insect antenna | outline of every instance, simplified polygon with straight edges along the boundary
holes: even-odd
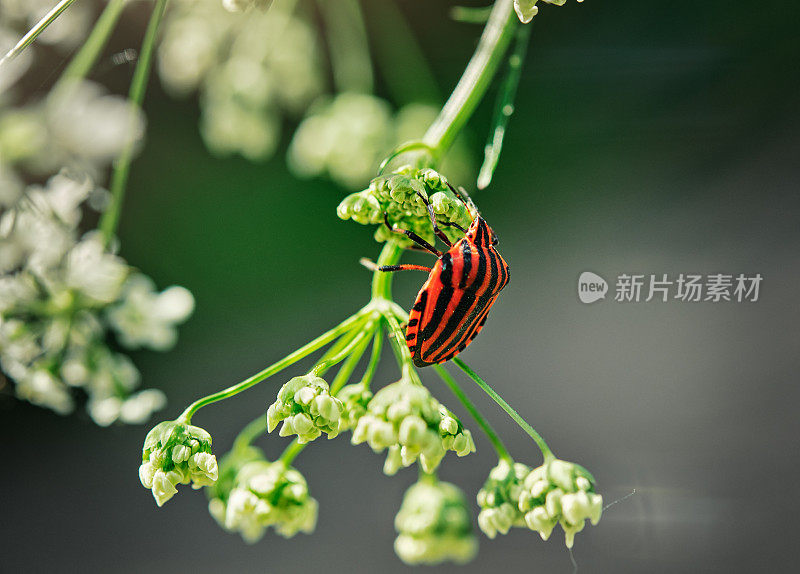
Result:
[[[457,189],[448,182],[446,184],[453,193],[467,208],[470,213],[474,216],[479,215],[479,211],[477,207],[467,192],[465,188],[461,187]]]

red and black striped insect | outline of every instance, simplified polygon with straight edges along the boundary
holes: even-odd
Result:
[[[425,197],[417,193],[427,209],[434,233],[449,247],[444,254],[413,232],[392,227],[385,216],[384,221],[391,231],[405,235],[423,249],[436,255],[438,259],[432,268],[419,265],[394,265],[376,267],[380,271],[421,270],[429,272],[428,278],[420,290],[410,313],[406,333],[406,341],[415,365],[421,367],[444,362],[451,359],[466,348],[482,329],[490,309],[510,278],[509,266],[495,248],[498,242],[497,237],[491,228],[480,215],[471,200],[465,204],[474,216],[468,229],[452,224],[466,234],[454,244],[438,227],[432,207]],[[464,202],[462,195],[451,186],[451,190]]]

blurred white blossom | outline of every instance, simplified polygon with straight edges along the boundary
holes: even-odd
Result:
[[[365,186],[377,171],[382,160],[401,144],[421,139],[426,129],[436,117],[438,110],[435,106],[419,103],[408,104],[394,114],[388,102],[377,97],[365,94],[343,93],[314,105],[296,131],[288,151],[288,165],[298,177],[327,176],[345,188],[356,189]],[[442,166],[457,180],[468,179],[472,169],[467,149],[462,143],[456,143]],[[403,157],[408,162],[413,153]]]
[[[175,325],[188,317],[195,305],[191,294],[182,287],[172,287],[159,294],[150,279],[132,270],[122,258],[106,249],[97,232],[79,233],[82,212],[97,190],[90,177],[62,171],[42,185],[31,185],[19,192],[15,201],[8,192],[9,201],[0,214],[0,367],[15,384],[15,392],[19,398],[63,414],[74,411],[79,388],[87,397],[86,410],[97,424],[105,426],[117,421],[136,424],[142,423],[165,404],[163,392],[155,390],[136,391],[141,375],[127,356],[110,348],[107,339],[112,327],[120,344],[133,348],[145,345],[162,351],[175,343]]]
[[[171,286],[159,294],[152,279],[139,273],[130,277],[126,283],[124,292],[119,302],[108,310],[107,319],[117,333],[121,343],[128,348],[149,347],[155,350],[169,350],[177,341],[176,325],[186,320],[194,310],[194,298],[188,290],[179,286]]]
[[[51,174],[65,167],[96,177],[110,166],[130,142],[137,142],[143,137],[145,122],[143,114],[124,97],[109,94],[103,87],[88,81],[80,81],[52,90],[43,100],[22,106],[0,109],[0,163],[9,166],[22,165],[26,170],[39,174]]]
[[[198,2],[191,0],[178,0],[168,14],[158,54],[159,74],[166,88],[178,96],[199,91],[201,104],[201,133],[210,150],[220,155],[239,154],[251,160],[265,159],[274,154],[281,134],[281,117],[300,114],[321,93],[324,81],[316,38],[312,29],[301,16],[293,14],[279,3],[268,10],[249,10],[245,13],[230,12],[268,3],[261,0],[245,0]]]

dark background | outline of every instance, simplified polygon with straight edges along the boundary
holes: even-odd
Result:
[[[800,11],[794,3],[652,2],[593,0],[540,9],[506,145],[493,186],[476,199],[501,238],[501,251],[513,267],[513,279],[479,339],[463,357],[538,429],[562,458],[580,462],[593,472],[607,504],[637,490],[577,537],[574,553],[580,572],[743,572],[789,570],[796,561],[798,413],[798,198],[800,137],[797,23]],[[197,397],[240,380],[319,334],[367,302],[370,276],[356,261],[379,252],[370,230],[334,216],[344,191],[323,181],[299,182],[288,173],[282,156],[262,164],[210,158],[197,134],[197,103],[171,100],[155,80],[146,107],[150,127],[146,147],[134,167],[120,229],[123,255],[162,285],[185,284],[197,297],[197,309],[173,353],[135,355],[145,386],[165,389],[171,402],[160,418],[171,418]],[[295,461],[321,505],[317,532],[285,540],[270,533],[253,547],[220,530],[207,513],[205,497],[185,487],[161,510],[138,481],[139,454],[146,427],[97,428],[83,416],[64,418],[5,397],[0,402],[2,539],[1,571],[162,572],[406,572],[392,551],[393,519],[405,489],[416,479],[412,469],[390,479],[381,473],[383,458],[343,440],[317,441]],[[758,303],[615,303],[612,299],[585,306],[576,299],[576,277],[589,269],[612,281],[619,273],[761,273],[764,279]],[[451,89],[473,49],[480,28],[447,20],[448,2],[403,1],[402,5],[429,56],[444,94]],[[491,542],[480,533],[481,553],[469,566],[437,566],[439,572],[484,572],[490,569],[567,573],[573,570],[559,530],[547,544],[531,531],[516,529]],[[203,410],[194,420],[213,434],[216,454],[223,454],[242,425],[265,410],[279,385],[300,367],[235,399]],[[471,501],[495,461],[490,446],[442,383],[424,371],[433,393],[457,412],[475,434],[479,453],[463,459],[446,458],[440,475],[464,488]],[[538,465],[536,446],[474,386],[469,391],[521,461]],[[112,50],[137,45],[144,13],[134,11]],[[420,282],[416,275],[396,278],[396,301],[409,305]],[[492,107],[483,106],[472,123],[477,159]],[[275,457],[287,442],[273,435],[261,443]],[[377,384],[398,378],[391,360],[378,372]]]

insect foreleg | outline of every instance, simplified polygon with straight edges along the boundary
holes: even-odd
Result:
[[[434,254],[438,257],[442,257],[442,253],[412,231],[395,228],[389,223],[388,214],[384,214],[384,224],[394,233],[402,234],[408,237],[409,239],[428,251]]]
[[[389,265],[381,266],[376,265],[373,261],[365,258],[360,259],[360,263],[367,268],[373,271],[390,272],[409,270],[425,271],[427,273],[431,273],[431,268],[425,266],[410,264]]]
[[[417,196],[419,197],[426,207],[432,226],[435,235],[439,237],[448,247],[452,247],[452,244],[448,237],[444,234],[438,226],[436,220],[432,205],[429,202],[420,192],[417,192]]]

